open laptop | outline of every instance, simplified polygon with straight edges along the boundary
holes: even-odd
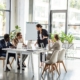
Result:
[[[17,49],[22,49],[23,45],[23,43],[18,43],[17,45]]]

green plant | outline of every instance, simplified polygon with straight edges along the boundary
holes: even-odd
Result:
[[[62,32],[61,33],[59,36],[62,43],[65,41],[68,41],[69,44],[72,43],[74,38],[73,35],[69,34],[64,34],[66,33]]]
[[[53,39],[54,38],[54,34],[50,33],[50,38]]]
[[[59,35],[61,42],[64,43],[66,36],[67,35],[63,32],[62,31]]]
[[[66,42],[67,40],[69,44],[72,43],[74,38],[73,35],[68,34],[66,37]]]
[[[63,33],[65,32],[60,32],[62,33],[58,34],[62,43],[64,43],[64,41],[68,41],[69,44],[72,43],[74,38],[73,35],[67,34]],[[51,39],[54,40],[54,34],[50,34]]]
[[[10,33],[10,40],[13,41],[11,40],[15,39],[17,33],[21,31],[20,27],[17,25],[16,24],[14,31],[13,29]]]

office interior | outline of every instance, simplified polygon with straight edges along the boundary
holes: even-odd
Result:
[[[65,46],[65,51],[66,53],[64,61],[65,66],[67,70],[67,72],[65,72],[64,68],[61,64],[60,67],[60,77],[55,70],[51,73],[48,71],[45,72],[44,75],[41,75],[43,68],[39,68],[40,69],[39,76],[38,73],[38,56],[35,54],[33,54],[34,73],[34,76],[32,76],[31,68],[28,69],[28,58],[26,58],[25,62],[26,66],[25,70],[21,72],[23,73],[21,75],[19,70],[18,73],[15,73],[14,68],[15,70],[15,64],[14,66],[15,60],[12,64],[12,70],[8,72],[5,72],[3,66],[3,60],[0,60],[0,80],[80,80],[80,75],[79,77],[80,71],[80,4],[80,0],[0,0],[0,40],[3,39],[4,34],[8,33],[9,35],[11,31],[15,29],[15,26],[19,26],[21,30],[20,32],[22,33],[25,44],[27,44],[26,35],[26,22],[37,22],[42,25],[43,29],[45,29],[47,30],[49,34],[64,34],[73,36],[73,40],[71,44],[70,42],[70,46],[69,44],[67,49]],[[30,63],[30,67],[32,66]],[[13,58],[9,59],[12,60],[12,59]],[[35,43],[34,41],[33,44]]]

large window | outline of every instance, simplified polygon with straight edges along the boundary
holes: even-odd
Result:
[[[9,33],[10,21],[10,0],[0,0],[0,36],[2,36],[6,33]]]
[[[69,0],[69,24],[73,24],[71,25],[76,24],[80,24],[80,0]]]
[[[80,3],[79,5],[80,0],[50,0],[51,4],[51,9],[50,7],[51,11],[53,11],[52,15],[51,19],[52,17],[51,23],[52,27],[51,28],[52,33],[56,32],[60,32],[63,31],[67,33],[73,34],[74,36],[77,35],[78,36],[79,35],[80,25]],[[36,22],[37,22],[43,25],[44,28],[48,30],[48,26],[49,16],[49,0],[34,0],[34,9],[33,13],[34,11],[33,16],[33,21]],[[75,26],[76,28],[78,30],[75,30]],[[74,32],[69,31],[71,30]],[[63,13],[64,12],[66,13]]]
[[[42,24],[45,29],[48,29],[48,26],[45,25],[48,25],[49,11],[49,0],[34,0],[34,15],[33,13],[34,20],[33,18],[34,22],[38,22],[38,23]]]
[[[63,10],[67,9],[67,0],[51,0],[51,10],[62,10],[65,9]]]
[[[66,22],[65,21],[66,15],[67,14],[63,13],[58,12],[60,13],[54,13],[53,11],[52,16],[52,33],[58,33],[65,32],[65,24]]]
[[[80,39],[80,35],[79,37],[80,33],[80,3],[79,5],[80,1],[80,0],[69,0],[69,4],[68,13],[69,17],[68,15],[68,33],[70,34],[74,34],[72,35],[76,38],[74,39]]]
[[[67,0],[50,0],[51,4],[50,2],[51,6],[51,14],[50,19],[51,23],[50,21],[51,27],[51,28],[50,32],[55,33],[68,32],[64,30],[66,30],[67,22],[67,18],[66,20],[67,14]]]

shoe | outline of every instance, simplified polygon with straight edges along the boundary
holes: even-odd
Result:
[[[6,71],[10,71],[11,70],[7,67],[6,66]]]
[[[26,67],[26,65],[22,64],[22,67]]]
[[[20,70],[20,67],[16,68],[19,70]],[[21,69],[24,70],[24,68]]]

